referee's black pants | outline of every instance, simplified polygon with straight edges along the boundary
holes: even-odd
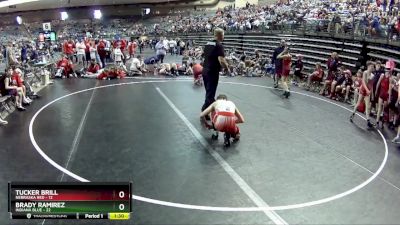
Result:
[[[215,97],[219,79],[219,72],[215,73],[217,74],[203,74],[203,81],[206,92],[205,99],[205,101],[203,105],[202,110],[203,111],[207,108],[215,101]]]

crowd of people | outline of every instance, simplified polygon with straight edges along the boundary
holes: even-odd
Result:
[[[167,16],[160,19],[165,22],[163,27],[155,26],[153,32],[178,33],[210,32],[216,27],[222,28],[226,31],[251,31],[255,32],[264,30],[289,29],[296,29],[305,28],[309,31],[320,32],[343,33],[380,38],[387,37],[393,40],[396,40],[400,31],[400,18],[399,13],[400,5],[400,1],[396,0],[373,0],[323,1],[310,0],[302,1],[295,0],[291,1],[278,1],[278,3],[273,5],[253,5],[247,4],[246,7],[240,8],[229,6],[217,10],[216,14],[206,15],[206,14],[195,16]]]
[[[170,38],[161,37],[157,39],[136,39],[132,38],[129,40],[119,38],[112,40],[103,38],[95,39],[89,37],[74,41],[71,37],[62,44],[62,55],[60,60],[56,63],[57,67],[57,72],[54,77],[66,78],[73,77],[96,78],[101,79],[122,78],[126,76],[138,76],[142,75],[150,70],[155,74],[160,75],[176,76],[181,75],[193,75],[192,68],[195,64],[195,60],[200,58],[201,54],[201,48],[194,48],[192,42],[185,43],[183,40]],[[176,55],[182,55],[182,62],[176,63],[165,63],[164,59],[167,54]],[[153,50],[154,54],[147,57],[142,57],[141,54],[145,48]],[[123,71],[123,75],[104,75],[114,69]]]
[[[349,68],[343,66],[337,53],[333,52],[326,62],[326,72],[323,68],[320,63],[317,63],[314,71],[309,74],[302,74],[303,65],[301,55],[297,55],[292,65],[292,56],[284,40],[282,40],[279,47],[275,49],[272,58],[272,62],[274,67],[274,71],[275,89],[279,86],[284,90],[283,94],[287,99],[290,95],[290,89],[288,83],[288,78],[291,73],[294,77],[303,82],[305,90],[310,90],[310,86],[323,84],[319,94],[335,100],[341,99],[345,102],[352,104],[354,110],[350,117],[350,121],[353,122],[356,111],[366,114],[367,126],[370,128],[374,127],[380,129],[384,129],[385,122],[391,130],[399,126],[400,100],[399,90],[400,80],[399,74],[394,71],[395,67],[394,59],[390,59],[385,62],[379,60],[367,62],[365,68],[360,68],[354,76]],[[400,142],[400,129],[398,128],[396,137],[392,141],[397,143]],[[375,118],[375,123],[371,122],[371,118]],[[352,99],[349,94],[353,94]]]

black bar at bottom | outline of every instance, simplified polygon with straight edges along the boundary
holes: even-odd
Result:
[[[11,219],[78,219],[77,213],[66,213],[48,214],[44,214],[26,213],[11,213]]]
[[[48,214],[44,214],[24,213],[11,213],[11,219],[82,219],[91,220],[104,219],[108,219],[108,213],[68,213]]]

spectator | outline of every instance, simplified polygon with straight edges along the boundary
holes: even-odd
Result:
[[[99,65],[99,63],[101,64],[101,62],[98,55],[97,47],[97,43],[94,41],[93,40],[90,44],[89,50],[90,54],[90,59],[91,59],[89,64],[87,65],[90,66],[92,60],[95,60]],[[98,66],[102,67],[102,65],[100,65]]]
[[[303,80],[303,60],[302,62],[303,56],[300,54],[297,55],[297,60],[295,61],[294,72],[294,76],[295,84]]]
[[[114,48],[113,55],[115,65],[121,65],[123,61],[124,55],[121,50],[121,44],[117,44],[117,46],[118,47]]]
[[[99,55],[100,60],[102,65],[102,68],[105,68],[106,64],[105,60],[107,55],[106,48],[106,41],[103,39],[101,39],[98,44],[97,47],[97,51]]]
[[[129,70],[132,75],[139,75],[139,76],[143,74],[143,72],[146,72],[144,65],[145,65],[140,55],[136,58],[132,58],[131,64]]]
[[[161,63],[165,62],[164,61],[164,58],[166,54],[166,48],[163,42],[164,41],[162,37],[159,42],[156,44],[156,48],[157,52],[156,53],[158,58]]]
[[[98,73],[100,69],[100,65],[97,63],[95,59],[91,59],[91,61],[86,73],[91,74],[96,74]]]
[[[138,46],[137,42],[136,41],[132,41],[128,46],[128,50],[130,58],[133,58],[135,54],[136,50]]]
[[[174,53],[175,53],[177,45],[177,42],[175,40],[171,39],[168,43],[170,52],[172,56]]]
[[[21,50],[21,62],[25,63],[25,61],[26,63],[28,59],[27,56],[27,46],[24,44],[23,43]]]
[[[84,41],[82,40],[81,40],[76,44],[77,54],[77,64],[82,66],[85,67],[85,63],[86,59],[85,58],[85,54],[86,46]]]
[[[32,101],[28,96],[27,98],[26,91],[26,87],[22,78],[22,72],[19,68],[13,67],[12,68],[13,72],[12,77],[13,82],[15,80],[18,87],[22,89],[22,100],[23,104],[25,104],[29,105]]]
[[[179,44],[180,48],[180,50],[178,54],[181,55],[182,55],[182,52],[184,52],[186,47],[186,46],[185,42],[181,40]]]
[[[5,53],[6,57],[5,58],[6,62],[6,66],[10,68],[12,66],[14,66],[18,64],[18,62],[17,57],[16,57],[14,48],[15,44],[11,42],[9,42],[8,47],[7,45]]]
[[[8,94],[15,97],[15,106],[18,110],[23,111],[27,110],[22,106],[23,100],[23,92],[22,88],[17,86],[17,80],[15,76],[13,76],[13,72],[12,68],[9,68],[6,73],[6,77],[4,81],[5,87],[6,91],[7,89]]]
[[[71,60],[69,59],[67,55],[64,55],[61,59],[57,64],[57,68],[58,70],[55,76],[61,78],[65,78],[65,77],[69,78],[70,76],[71,75],[75,77],[76,77],[76,75],[73,69],[73,65]]]
[[[311,85],[311,82],[322,82],[324,74],[324,72],[320,63],[317,63],[314,72],[308,76],[307,83],[307,88],[305,89],[309,90]]]
[[[338,69],[339,64],[340,64],[338,56],[339,55],[335,52],[333,52],[327,62],[328,74],[327,78],[325,79],[323,87],[320,92],[320,95],[324,95],[326,87],[330,86],[335,77],[336,73]]]
[[[76,47],[74,42],[73,42],[72,38],[69,38],[68,41],[65,41],[63,47],[63,53],[67,55],[68,59],[69,58],[72,62],[73,60],[75,49]]]
[[[92,55],[91,54],[91,40],[89,38],[85,38],[84,40],[85,50],[85,59],[84,66],[87,67],[89,66],[91,59]],[[95,60],[96,58],[95,53],[94,55],[93,54]]]

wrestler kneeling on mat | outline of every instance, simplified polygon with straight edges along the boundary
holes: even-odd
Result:
[[[233,102],[228,100],[226,95],[219,95],[214,103],[213,103],[200,114],[200,117],[204,125],[208,128],[212,128],[216,130],[217,134],[212,136],[214,140],[218,138],[218,132],[225,132],[225,139],[224,144],[227,148],[230,144],[230,138],[234,138],[234,141],[238,141],[240,137],[240,130],[236,124],[240,123],[244,123],[244,119],[242,115]],[[205,119],[205,116],[210,114],[211,112],[212,125],[208,124]]]

